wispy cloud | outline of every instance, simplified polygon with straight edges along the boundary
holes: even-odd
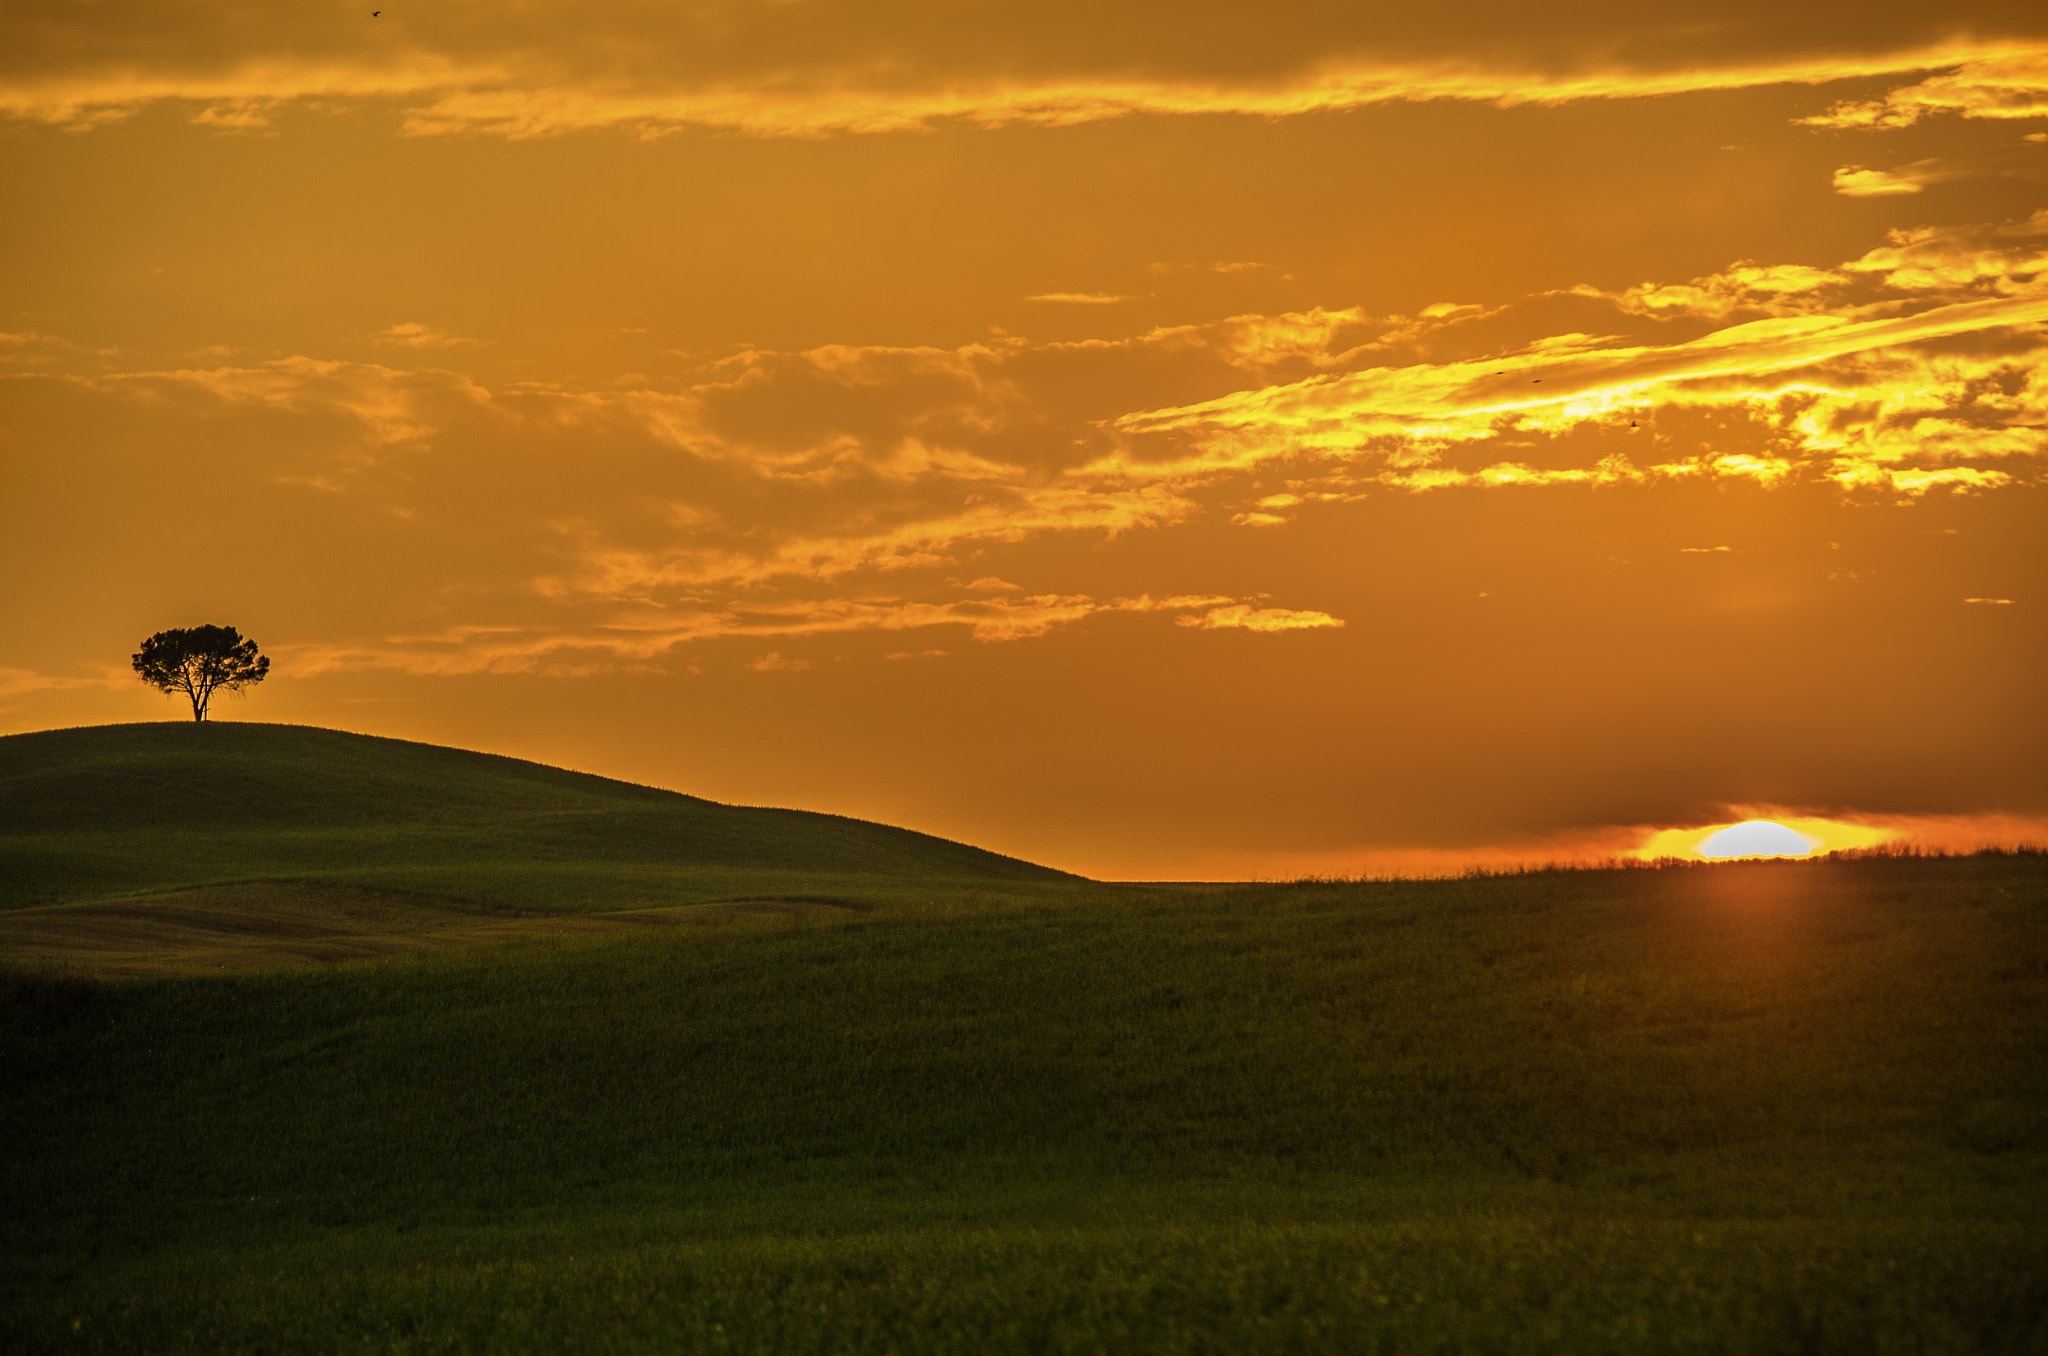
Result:
[[[62,337],[33,331],[21,332],[0,332],[0,368],[11,367],[33,368],[54,366],[87,358],[110,358],[119,351],[111,347],[93,348]]]
[[[1179,263],[1157,262],[1148,266],[1148,272],[1157,275],[1162,275],[1195,272],[1210,272],[1220,274],[1236,274],[1267,270],[1271,265],[1254,261],[1215,261],[1206,263]]]
[[[96,689],[121,690],[129,688],[134,680],[132,674],[124,670],[109,670],[98,677],[80,677],[45,674],[31,669],[0,667],[0,706],[4,706],[14,699],[31,693]]]
[[[1836,192],[1851,197],[1895,196],[1919,193],[1928,185],[1991,177],[2048,179],[2048,148],[2029,139],[2015,145],[1955,158],[1929,158],[1882,170],[1851,166],[1836,170],[1832,180]]]
[[[258,129],[286,103],[397,102],[411,135],[484,134],[524,138],[608,126],[647,136],[689,126],[786,137],[897,131],[948,123],[1066,125],[1138,114],[1285,117],[1402,101],[1551,104],[1939,72],[1891,94],[1873,113],[1848,104],[1820,116],[1831,125],[1883,125],[1953,105],[1978,116],[2016,116],[2041,62],[2038,43],[1925,41],[1926,25],[1870,19],[1863,52],[1816,57],[1810,36],[1789,25],[1781,41],[1753,23],[1701,27],[1646,12],[1617,27],[1614,15],[1498,11],[1481,30],[1449,11],[1420,10],[1394,25],[1367,11],[1323,10],[1312,23],[1276,19],[1250,43],[1238,26],[1175,10],[1146,23],[1077,23],[1024,3],[807,4],[800,33],[783,5],[686,7],[604,2],[566,9],[453,3],[386,17],[288,14],[244,0],[194,7],[114,0],[85,9],[21,11],[0,24],[0,112],[85,128],[164,100],[197,105],[199,122],[225,129]]]
[[[1835,171],[1832,178],[1832,186],[1837,193],[1853,197],[1871,197],[1905,195],[1919,193],[1927,182],[1940,182],[1939,178],[1924,172],[1925,167],[1937,162],[1921,162],[1920,166],[1904,166],[1894,170],[1868,170],[1858,166],[1847,166]],[[1916,174],[1916,168],[1923,170]]]
[[[190,121],[195,124],[227,132],[243,132],[266,131],[272,127],[276,101],[265,99],[231,99],[208,105],[192,115]]]
[[[373,342],[385,346],[420,349],[444,349],[478,345],[481,341],[448,333],[418,322],[402,322],[370,336]]]
[[[971,640],[998,643],[1033,638],[1107,614],[1177,613],[1179,624],[1204,629],[1244,628],[1258,633],[1343,626],[1342,621],[1319,612],[1266,608],[1216,596],[1116,597],[1046,594],[1013,599],[932,601],[881,598],[739,599],[725,607],[659,607],[646,602],[611,609],[605,622],[575,627],[462,626],[431,634],[386,636],[350,645],[318,644],[273,647],[299,677],[375,667],[436,676],[482,672],[554,674],[656,659],[687,645],[721,639],[791,639],[963,627]],[[771,649],[745,663],[755,672],[803,671],[815,662]],[[945,654],[941,649],[885,654],[888,659]]]
[[[1884,57],[1842,57],[1652,71],[1617,69],[1555,74],[1513,68],[1475,69],[1467,62],[1353,67],[1337,65],[1291,80],[1233,85],[1198,79],[1182,81],[1068,76],[1028,82],[995,80],[976,86],[904,91],[767,92],[755,87],[618,95],[595,88],[547,92],[471,88],[438,95],[410,115],[406,129],[416,135],[481,132],[524,138],[603,126],[730,128],[762,136],[892,132],[957,121],[988,127],[1020,124],[1071,125],[1134,115],[1245,115],[1266,118],[1297,116],[1398,102],[1465,101],[1508,106],[1654,97],[1792,83],[1811,84],[1970,64],[1973,58],[2030,57],[2033,49],[1990,44],[1936,47]]]
[[[1090,305],[1100,305],[1124,302],[1134,300],[1132,296],[1096,293],[1052,292],[1032,296],[1025,299],[1030,301]]]
[[[1257,607],[1250,604],[1234,604],[1229,606],[1212,608],[1202,613],[1182,616],[1176,621],[1179,626],[1203,629],[1242,629],[1258,632],[1275,632],[1309,629],[1342,628],[1345,622],[1324,612]]]

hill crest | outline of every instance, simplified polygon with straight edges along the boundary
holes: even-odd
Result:
[[[242,722],[186,721],[87,726],[0,736],[0,831],[212,826],[261,827],[287,823],[444,822],[506,812],[563,810],[582,802],[718,805],[702,798],[504,755],[313,726]],[[186,778],[206,776],[206,796],[183,795]]]
[[[0,736],[0,853],[37,881],[15,904],[103,896],[114,881],[90,859],[136,858],[146,847],[187,862],[175,872],[138,868],[119,877],[179,886],[230,879],[410,868],[455,871],[465,862],[499,871],[523,862],[555,872],[636,868],[655,874],[707,869],[1018,881],[1074,880],[1068,873],[914,830],[819,812],[733,805],[507,756],[315,727],[250,723],[161,722],[74,728]],[[49,855],[59,844],[76,871]]]

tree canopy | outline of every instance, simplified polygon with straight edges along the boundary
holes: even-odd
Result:
[[[271,661],[259,653],[256,642],[242,637],[235,627],[206,625],[161,631],[145,639],[131,662],[141,679],[167,694],[182,692],[191,700],[195,721],[206,721],[211,696],[218,690],[237,692],[266,678]]]

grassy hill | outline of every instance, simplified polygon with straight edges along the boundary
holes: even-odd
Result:
[[[610,910],[692,902],[748,893],[873,892],[883,880],[1023,886],[1072,880],[1063,873],[925,834],[833,815],[734,806],[504,757],[317,728],[185,721],[58,730],[0,737],[0,909],[263,878],[329,882],[543,912]]]
[[[731,904],[666,909],[700,923],[459,945],[329,968],[95,982],[13,973],[0,990],[0,1348],[12,1352],[1359,1352],[2041,1352],[2048,1340],[2048,856],[2015,854],[1557,872],[1450,881],[1265,885],[1194,891],[937,873],[852,907],[754,916]],[[366,824],[384,794],[278,809],[283,825],[135,826],[154,843],[365,843],[394,828],[467,854],[555,814],[602,841],[660,795],[563,774],[421,751],[422,768],[473,769],[466,807]],[[356,885],[370,910],[424,907]],[[38,834],[118,833],[56,818]],[[53,873],[66,899],[91,890]]]

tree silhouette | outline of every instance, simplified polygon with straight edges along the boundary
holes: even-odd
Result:
[[[211,696],[219,689],[236,692],[265,679],[271,660],[259,654],[255,641],[243,639],[235,627],[205,626],[165,630],[146,638],[131,662],[141,679],[167,694],[183,692],[192,703],[195,721],[205,721]]]

